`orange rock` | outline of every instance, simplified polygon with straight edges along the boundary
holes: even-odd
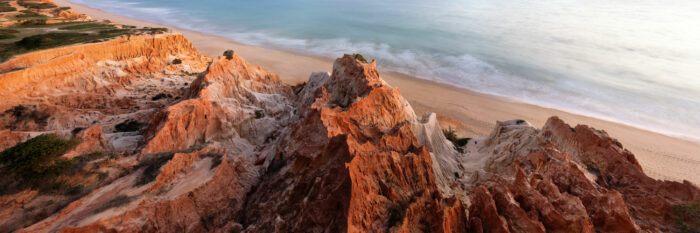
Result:
[[[292,125],[290,134],[277,149],[278,156],[268,163],[266,179],[260,184],[248,201],[245,222],[249,223],[246,232],[266,232],[279,229],[284,232],[375,232],[380,231],[413,232],[419,229],[438,232],[464,232],[466,228],[464,221],[464,207],[457,201],[444,199],[436,188],[429,152],[418,144],[407,121],[406,113],[403,109],[403,100],[398,91],[388,86],[379,79],[375,63],[362,63],[349,54],[335,61],[333,75],[323,80],[315,80],[303,88],[316,88],[306,90],[301,103],[312,103],[310,107],[300,104],[296,112],[304,114],[296,124]]]
[[[490,136],[472,139],[462,155],[441,134],[437,118],[433,113],[419,119],[397,89],[390,87],[379,76],[375,62],[365,63],[348,54],[335,61],[332,73],[313,73],[308,83],[291,89],[283,84],[276,74],[250,64],[233,52],[212,60],[199,54],[183,36],[169,35],[123,37],[105,42],[70,46],[20,55],[0,65],[0,72],[26,68],[4,74],[0,83],[0,112],[24,103],[33,105],[21,121],[11,114],[0,117],[0,126],[23,131],[0,131],[1,147],[8,147],[29,137],[29,131],[54,130],[65,133],[79,126],[92,126],[78,134],[83,142],[65,156],[71,157],[120,145],[124,158],[101,165],[107,169],[121,169],[123,176],[73,203],[56,214],[22,230],[26,232],[230,232],[464,232],[614,232],[678,232],[672,206],[700,200],[700,190],[694,184],[653,180],[645,175],[634,155],[604,132],[580,125],[572,128],[557,118],[551,118],[540,131],[519,120],[500,122]],[[174,154],[159,170],[157,177],[145,186],[134,185],[145,169],[144,156],[161,152]],[[14,216],[18,203],[36,199],[37,192],[0,198],[5,209],[0,216]],[[138,131],[104,134],[126,119],[149,123],[142,138]],[[98,213],[95,209],[120,194],[133,198],[129,204]],[[176,95],[182,99],[165,101],[152,97],[157,93]],[[181,77],[204,70],[189,84]],[[176,57],[186,64],[171,64]],[[212,164],[221,157],[221,165]]]
[[[197,78],[191,85],[186,95],[190,98],[170,107],[156,115],[147,131],[146,136],[147,143],[142,150],[142,154],[182,150],[214,140],[224,140],[237,137],[243,138],[257,144],[265,141],[269,133],[284,123],[291,109],[291,104],[288,99],[290,94],[289,89],[282,84],[276,74],[270,72],[249,64],[236,54],[232,59],[217,58],[208,68],[205,73]],[[274,119],[279,121],[270,122],[265,119]]]
[[[608,137],[606,133],[581,125],[571,128],[556,117],[549,119],[537,137],[540,142],[534,152],[518,158],[512,165],[517,171],[512,183],[505,181],[511,178],[505,173],[486,179],[483,183],[490,191],[480,188],[473,190],[469,219],[470,229],[477,231],[503,231],[501,225],[505,223],[510,231],[535,232],[545,230],[549,232],[637,232],[641,230],[652,232],[678,232],[677,226],[673,220],[675,215],[671,207],[677,204],[689,203],[700,199],[698,188],[689,182],[680,183],[676,182],[654,180],[644,174],[633,154],[623,148],[619,142]],[[497,138],[490,138],[486,140],[497,140]]]
[[[0,130],[0,151],[3,151],[21,142],[28,140],[30,137],[29,133],[13,131],[9,130]]]
[[[5,100],[0,106],[0,111],[4,111],[11,107],[25,102],[27,98],[53,96],[66,93],[85,92],[95,91],[105,86],[105,80],[109,80],[108,84],[119,82],[121,73],[144,74],[160,72],[175,68],[166,66],[170,56],[181,56],[183,62],[202,69],[208,59],[199,54],[188,40],[181,35],[166,34],[157,35],[126,36],[99,43],[82,44],[38,51],[16,56],[0,65],[0,73],[10,72],[0,75],[0,97]],[[18,68],[24,69],[8,72]]]
[[[100,125],[94,125],[81,131],[78,136],[81,140],[81,143],[76,146],[72,151],[66,153],[62,157],[69,159],[78,156],[94,152],[98,152],[108,153],[112,151],[112,147],[107,138],[103,133]]]

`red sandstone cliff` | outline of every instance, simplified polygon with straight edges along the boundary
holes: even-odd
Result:
[[[0,72],[25,68],[0,75],[0,96],[7,101],[0,103],[2,150],[45,132],[79,138],[80,143],[62,157],[84,159],[98,151],[112,154],[88,163],[80,171],[60,176],[68,183],[84,185],[85,191],[77,195],[25,191],[0,197],[0,231],[41,232],[637,232],[682,232],[677,220],[696,221],[692,216],[673,211],[676,206],[699,202],[700,190],[695,184],[653,180],[646,176],[632,153],[602,131],[579,125],[572,128],[554,116],[539,130],[520,120],[500,122],[490,135],[470,140],[462,154],[444,137],[435,113],[417,117],[406,100],[379,77],[375,63],[366,63],[349,54],[335,61],[332,73],[314,72],[307,83],[290,87],[282,83],[274,73],[248,63],[235,53],[213,59],[201,56],[183,36],[169,35],[124,37],[100,43],[77,45],[19,55],[0,65]],[[36,208],[49,201],[66,203],[52,212],[37,214]]]

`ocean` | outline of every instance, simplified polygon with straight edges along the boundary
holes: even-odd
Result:
[[[673,136],[700,141],[700,1],[694,0],[450,0],[417,1],[413,0],[253,0],[69,0],[75,3],[85,5],[119,15],[230,38],[243,43],[325,58],[336,58],[345,53],[361,53],[366,57],[376,59],[381,69],[394,71],[483,93],[507,97],[520,101],[626,124]]]

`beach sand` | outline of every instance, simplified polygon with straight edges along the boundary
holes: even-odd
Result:
[[[700,143],[672,137],[617,123],[569,113],[555,109],[545,108],[501,97],[488,95],[420,79],[393,72],[380,72],[381,77],[392,86],[398,88],[402,94],[411,104],[418,114],[435,111],[439,116],[448,117],[461,123],[465,127],[460,129],[461,136],[475,137],[489,134],[497,121],[513,119],[524,119],[536,127],[541,127],[550,116],[558,116],[571,125],[584,124],[604,130],[612,137],[617,139],[638,158],[646,174],[654,178],[678,181],[687,180],[700,185]],[[233,49],[251,63],[275,71],[285,82],[293,84],[306,81],[312,71],[332,71],[332,60],[316,58],[283,51],[241,44],[230,39],[172,27],[168,27],[175,32],[181,33],[189,39],[200,52],[211,57],[221,55],[226,49]],[[97,20],[106,19],[116,23],[139,26],[166,27],[158,24],[115,15],[99,10],[61,0],[53,0],[58,5],[72,7],[76,12],[86,14]]]

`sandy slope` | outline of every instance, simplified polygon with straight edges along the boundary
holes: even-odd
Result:
[[[613,138],[617,138],[627,148],[636,155],[648,175],[654,178],[676,180],[688,179],[696,184],[700,183],[700,162],[700,144],[655,133],[616,123],[522,103],[499,97],[481,94],[470,91],[419,79],[396,73],[386,72],[381,74],[384,79],[393,86],[399,88],[403,95],[407,98],[418,113],[427,112],[436,112],[440,115],[450,117],[463,123],[467,127],[464,132],[466,136],[485,135],[493,129],[497,120],[505,120],[517,118],[526,120],[536,127],[541,127],[549,116],[556,115],[570,124],[587,124],[599,129],[605,129]],[[282,51],[240,44],[229,39],[170,27],[174,30],[181,33],[191,40],[197,49],[209,56],[220,55],[225,49],[233,49],[253,64],[260,65],[278,73],[283,80],[290,83],[306,81],[312,71],[332,71],[332,61],[304,56]],[[53,0],[59,5],[72,7],[76,12],[87,14],[97,20],[108,19],[114,22],[132,25],[158,27],[162,25],[114,15],[95,9],[67,2],[66,0]]]

